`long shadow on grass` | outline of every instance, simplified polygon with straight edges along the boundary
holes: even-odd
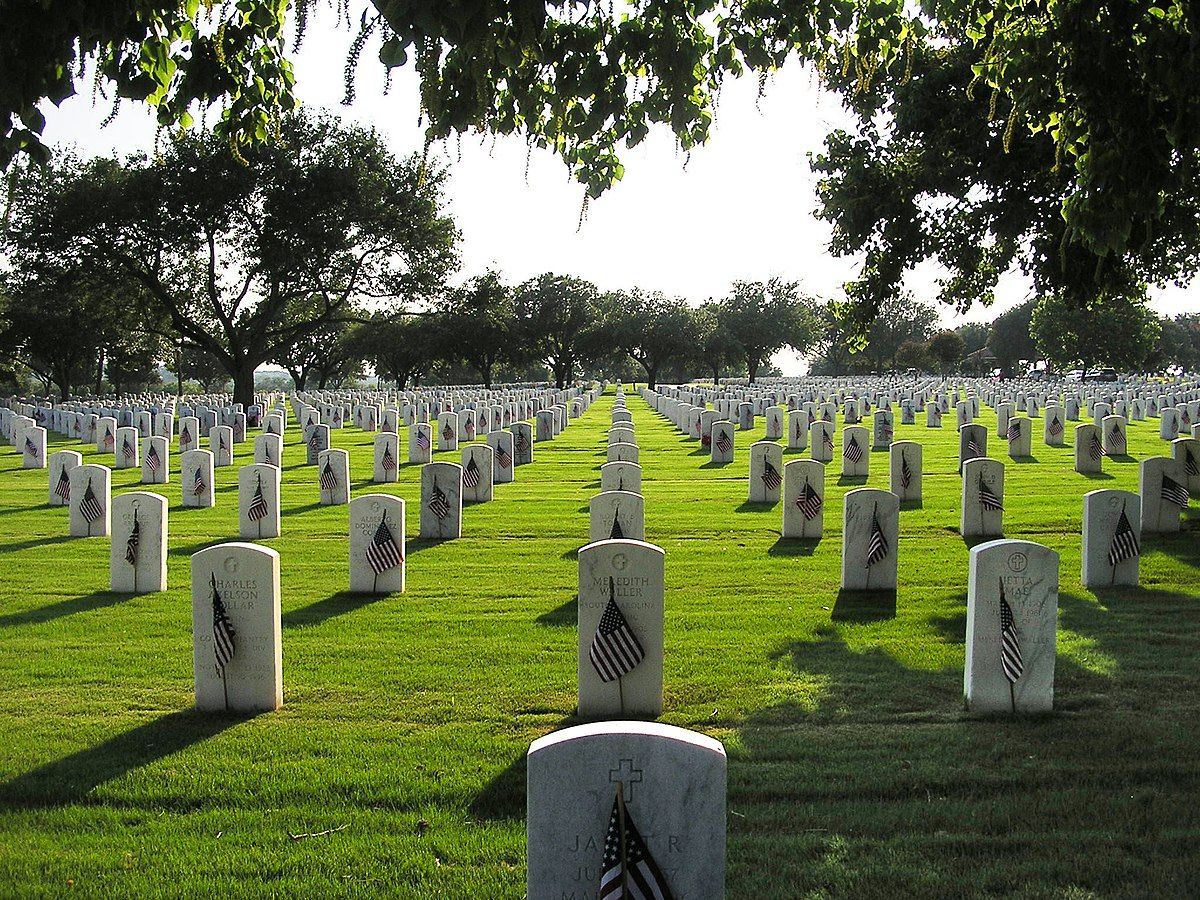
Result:
[[[290,611],[281,617],[281,626],[289,628],[307,627],[322,624],[331,619],[354,612],[375,602],[388,598],[391,594],[364,594],[341,591],[307,606]]]
[[[69,535],[58,535],[58,536],[38,538],[25,541],[8,544],[0,545],[0,553],[17,552],[38,547],[66,542],[78,539]]]
[[[894,619],[896,615],[897,590],[874,591],[848,590],[843,588],[839,590],[831,615],[833,621],[857,623],[869,623]]]
[[[130,594],[121,594],[105,591],[97,591],[87,595],[67,599],[45,606],[17,613],[0,616],[0,627],[8,627],[31,624],[40,624],[78,613],[101,609],[116,605],[134,596]]]
[[[753,502],[747,500],[733,510],[738,513],[770,511],[778,505],[778,501]]]
[[[767,551],[768,556],[791,557],[813,555],[820,542],[821,538],[808,539],[784,538],[781,536]]]
[[[537,617],[535,621],[539,625],[551,627],[572,627],[576,625],[578,613],[578,594],[558,607]]]
[[[235,725],[253,718],[255,714],[215,714],[186,710],[170,714],[26,773],[0,785],[0,804],[37,808],[51,807],[85,801],[88,794],[100,785],[208,739]]]
[[[524,751],[507,766],[489,780],[468,806],[469,813],[476,819],[493,820],[515,820],[524,818],[526,811],[526,755]],[[548,733],[579,724],[583,721],[574,716],[567,716],[551,727]]]

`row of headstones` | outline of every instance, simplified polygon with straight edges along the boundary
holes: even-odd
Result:
[[[611,426],[607,432],[606,461],[600,468],[600,491],[589,500],[589,540],[594,541],[610,538],[617,539],[645,540],[644,501],[641,492],[641,468],[634,424],[626,403],[623,389],[618,386],[611,417]]]

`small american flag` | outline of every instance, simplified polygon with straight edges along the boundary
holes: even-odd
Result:
[[[889,546],[878,519],[877,510],[872,515],[872,525],[867,554],[866,565],[870,567],[886,558],[889,552]]]
[[[605,842],[598,895],[599,900],[674,900],[666,879],[645,844],[620,795],[623,786],[618,784]]]
[[[140,542],[140,526],[135,509],[133,524],[126,544],[125,559],[130,565],[136,565],[137,559],[137,553]]]
[[[1200,467],[1198,467],[1196,459],[1193,453],[1189,449],[1185,451],[1184,460],[1184,469],[1187,476],[1192,477],[1200,475]]]
[[[504,469],[509,469],[512,464],[512,457],[502,444],[497,446],[496,459],[499,466]]]
[[[259,521],[268,515],[268,507],[263,494],[261,482],[261,476],[259,476],[257,482],[255,491],[250,505],[247,512],[248,518],[252,521]]]
[[[901,475],[900,479],[902,488],[907,489],[912,485],[913,473],[908,463],[906,455],[901,453]]]
[[[853,464],[857,464],[862,458],[862,450],[855,435],[851,435],[849,440],[844,447],[843,456]]]
[[[1124,508],[1122,508],[1118,522],[1112,541],[1108,557],[1111,566],[1115,567],[1121,562],[1138,557],[1140,553],[1138,542],[1130,521]]]
[[[1012,610],[1006,599],[1003,582],[1001,578],[1000,583],[1000,606],[1001,640],[1000,656],[1002,669],[1007,680],[1013,685],[1023,674],[1023,661],[1013,614]]]
[[[447,498],[443,491],[440,489],[435,479],[432,489],[430,499],[427,505],[430,510],[440,519],[446,518],[451,513],[451,508]]]
[[[207,487],[203,478],[201,467],[197,467],[195,471],[193,482],[193,494],[196,496],[200,496],[204,494],[207,488]]]
[[[468,416],[465,423],[465,430],[468,436],[469,437],[474,435],[476,426],[473,416]]]
[[[275,432],[273,419],[269,418],[267,422],[266,429],[266,434],[274,434]]]
[[[416,436],[416,443],[418,448],[422,451],[429,451],[431,442],[424,428],[418,428]]]
[[[729,453],[732,449],[732,441],[726,431],[722,430],[718,434],[715,443],[715,447],[718,452],[724,454]]]
[[[936,425],[941,425],[942,414],[940,410],[936,407],[932,409],[931,421]]]
[[[337,488],[337,480],[329,459],[327,458],[324,466],[321,471],[319,478],[319,489],[322,491],[331,492]]]
[[[53,492],[65,502],[69,502],[70,498],[70,484],[68,471],[65,467],[59,470],[61,471]]]
[[[703,434],[701,440],[702,448],[706,448],[711,446],[711,432]]]
[[[764,459],[763,464],[763,472],[761,478],[763,483],[767,489],[773,491],[778,490],[782,482],[782,477],[779,472],[772,464],[769,460]]]
[[[529,450],[529,442],[524,429],[519,429],[514,438],[514,445],[517,452],[523,455]]]
[[[445,442],[450,442],[454,437],[454,430],[448,422],[443,429],[442,436]]]
[[[405,561],[386,521],[385,511],[366,552],[366,558],[374,573],[378,574],[398,566]]]
[[[625,675],[641,662],[646,654],[615,601],[615,580],[610,576],[610,596],[589,649],[589,659],[602,681],[608,683]]]
[[[1057,416],[1052,416],[1048,425],[1048,433],[1053,437],[1057,437],[1063,433],[1063,425]]]
[[[880,437],[882,442],[891,442],[893,435],[893,430],[891,426],[883,423],[880,428]]]
[[[1124,436],[1117,422],[1114,422],[1109,434],[1109,440],[1113,450],[1117,455],[1121,455],[1119,451],[1124,450],[1125,442]]]
[[[1162,476],[1161,495],[1162,499],[1182,508],[1187,508],[1189,501],[1189,495],[1187,489],[1169,476],[1165,474]]]
[[[38,458],[38,450],[36,445],[32,442],[31,438],[27,437],[26,436],[24,449],[26,453],[36,459]]]
[[[822,428],[822,444],[825,451],[831,454],[834,448],[834,443],[831,430],[828,428]]]
[[[383,454],[381,460],[381,465],[385,472],[391,472],[396,470],[396,461],[390,451],[390,442],[384,442]]]
[[[111,451],[113,449],[115,442],[114,434],[107,427],[103,439],[103,445],[107,451]]]
[[[609,539],[618,540],[624,539],[624,533],[619,521],[619,511],[614,511],[613,525],[610,531]]]
[[[463,482],[469,488],[476,488],[480,482],[480,472],[474,456],[471,456],[463,473]]]
[[[224,435],[224,431],[219,434],[218,445],[218,452],[222,454],[226,453],[228,448],[227,447]]]
[[[800,495],[796,500],[796,504],[803,514],[805,519],[810,521],[816,517],[820,512],[822,507],[822,499],[808,481],[806,481]]]
[[[217,669],[222,672],[233,658],[235,650],[235,630],[230,620],[224,603],[217,589],[214,572],[210,576],[210,581],[212,593],[212,620],[215,662]]]
[[[995,492],[988,485],[981,476],[978,485],[978,497],[981,507],[986,510],[999,511],[1003,511],[1002,502]]]
[[[318,438],[318,430],[314,427],[311,431],[310,437],[308,443],[308,448],[310,456],[314,456],[320,451],[320,442]]]
[[[1007,431],[1007,439],[1010,443],[1019,440],[1021,433],[1020,425],[1018,420],[1014,418],[1014,419],[1010,421]]]
[[[80,504],[80,511],[84,518],[89,524],[95,522],[103,516],[104,511],[93,490],[91,479],[89,479],[84,496]]]
[[[180,440],[181,446],[190,445],[192,440],[188,426],[184,425],[180,434]]]
[[[125,437],[122,444],[122,453],[127,462],[132,460],[135,456],[135,451],[127,436]]]
[[[158,453],[153,443],[151,443],[147,451],[146,458],[146,463],[152,473],[157,473],[161,461]]]
[[[1089,437],[1088,450],[1090,458],[1095,461],[1099,461],[1104,454],[1097,432],[1093,431]]]
[[[799,415],[794,418],[794,440],[798,443],[803,437],[803,430]]]

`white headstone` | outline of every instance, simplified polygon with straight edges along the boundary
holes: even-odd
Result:
[[[963,468],[961,491],[960,532],[963,537],[998,536],[1003,535],[1004,465],[999,461],[988,458],[967,460]]]
[[[1088,588],[1107,587],[1117,585],[1137,585],[1139,577],[1141,530],[1140,497],[1132,492],[1116,490],[1095,490],[1084,495],[1083,507],[1082,554],[1082,584]]]
[[[343,505],[350,502],[350,476],[348,451],[337,447],[323,451],[317,461],[319,505]]]
[[[112,539],[110,551],[110,591],[123,593],[145,593],[167,591],[167,498],[151,492],[134,491],[117,495],[112,501]],[[149,439],[167,442],[165,436]]]
[[[82,456],[79,452],[71,450],[62,450],[50,455],[48,466],[49,484],[48,501],[50,506],[57,507],[68,506],[70,498],[70,471],[82,464]]]
[[[462,497],[464,503],[482,503],[492,501],[494,492],[494,452],[489,445],[475,443],[462,448]]]
[[[923,501],[923,446],[917,441],[898,441],[891,444],[889,466],[889,490],[898,497],[901,503]]]
[[[383,432],[375,435],[373,449],[373,483],[392,483],[398,480],[400,461],[398,447],[398,437],[396,433]]]
[[[842,434],[842,477],[866,477],[869,473],[870,449],[868,442],[868,432],[865,427],[857,425],[851,425],[844,428]]]
[[[781,534],[784,539],[818,539],[822,536],[824,513],[824,465],[816,460],[793,459],[784,465],[784,490]]]
[[[641,541],[645,540],[644,523],[644,499],[639,493],[613,490],[602,492],[592,497],[589,503],[590,542],[612,539],[619,539]]]
[[[133,427],[119,427],[116,432],[115,456],[114,469],[121,470],[139,467],[139,442],[140,436],[137,429]]]
[[[141,484],[165,484],[169,482],[170,461],[169,456],[169,440],[164,436],[153,436],[145,439],[141,465]]]
[[[266,539],[280,537],[280,490],[281,472],[280,467],[262,464],[251,464],[240,468],[238,474],[239,535],[245,538]]]
[[[641,466],[635,463],[619,461],[603,464],[600,468],[600,491],[628,491],[641,494]]]
[[[844,501],[841,588],[851,590],[895,590],[897,582],[897,570],[899,515],[899,498],[891,492],[867,488],[861,488],[847,492]]]
[[[69,473],[70,494],[69,515],[69,535],[76,537],[108,536],[110,532],[110,518],[111,472],[108,467],[96,464],[84,464],[71,469]]]
[[[1186,481],[1182,462],[1166,457],[1151,457],[1141,461],[1139,468],[1139,491],[1141,502],[1141,533],[1170,533],[1180,531],[1180,516],[1188,504]]]
[[[403,499],[387,494],[364,494],[350,502],[349,588],[352,593],[384,594],[405,591],[405,503]]]
[[[461,534],[462,514],[462,467],[456,463],[434,462],[423,466],[421,470],[421,505],[419,518],[420,526],[419,534],[421,538],[442,540],[459,538]]]
[[[498,428],[489,432],[486,439],[488,446],[492,449],[494,465],[493,472],[493,481],[497,484],[511,483],[514,479],[515,465],[513,447],[513,434]]]
[[[249,543],[231,542],[206,548],[191,556],[191,574],[194,678],[197,708],[203,711],[257,712],[279,709],[283,704],[280,578],[279,555],[275,550]]]
[[[209,449],[212,453],[214,458],[214,467],[219,468],[233,465],[233,431],[229,426],[218,425],[209,430]]]

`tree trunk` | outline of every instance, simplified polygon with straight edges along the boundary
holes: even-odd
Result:
[[[233,403],[241,403],[245,408],[254,403],[254,374],[256,366],[252,361],[244,359],[237,362],[234,369],[231,373],[233,380]]]
[[[719,387],[720,379],[720,370],[719,366],[714,365],[712,368],[713,380],[714,388]]]
[[[98,395],[101,391],[104,366],[105,354],[104,347],[98,349],[95,376],[95,380],[94,393]]]
[[[643,368],[646,370],[648,382],[649,382],[648,386],[650,390],[655,390],[657,382],[658,365],[651,366],[643,365]]]
[[[293,379],[295,390],[300,391],[304,390],[307,378],[307,374],[303,368],[299,368],[287,367],[288,375]],[[235,383],[236,385],[236,376]]]
[[[757,358],[751,357],[747,357],[747,366],[749,379],[749,383],[754,384],[757,372],[761,364]]]

